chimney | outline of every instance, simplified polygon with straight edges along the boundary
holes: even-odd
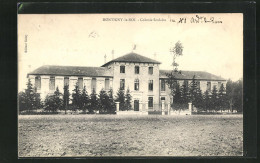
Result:
[[[106,57],[107,57],[105,53],[104,58],[104,65],[106,62]]]

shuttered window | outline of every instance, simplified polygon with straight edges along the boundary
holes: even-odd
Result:
[[[49,88],[51,90],[55,90],[55,77],[50,77]]]
[[[109,90],[110,89],[109,86],[110,83],[108,82],[110,82],[109,79],[105,79],[105,90]]]
[[[66,84],[69,88],[69,77],[65,77],[64,80],[64,86],[66,86]]]
[[[91,85],[91,90],[94,91],[92,90],[96,91],[96,78],[92,78]]]
[[[163,78],[161,81],[161,91],[165,91],[165,80]]]
[[[41,78],[39,77],[35,77],[35,86],[37,90],[40,90],[41,88]]]
[[[79,89],[83,89],[83,78],[78,78],[78,83]]]

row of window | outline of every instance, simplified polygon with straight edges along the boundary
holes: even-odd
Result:
[[[165,87],[166,83],[164,79],[162,79],[161,82],[161,91],[165,91]],[[207,91],[211,91],[211,82],[207,82]],[[184,80],[184,83],[182,83],[186,86],[188,86],[188,80]],[[198,88],[200,88],[200,81],[195,82],[197,83]],[[218,82],[218,90],[220,88],[221,84],[221,82]]]
[[[120,90],[125,90],[125,79],[120,79]],[[134,90],[137,91],[139,90],[139,79],[135,79],[134,84]],[[148,89],[149,91],[153,91],[153,80],[149,80],[148,83]]]
[[[135,66],[135,74],[139,74],[140,73],[140,69],[139,66]],[[153,67],[148,67],[148,74],[152,75],[153,73]],[[120,66],[120,73],[125,73],[125,66]]]
[[[50,77],[49,82],[49,90],[53,90],[57,89],[55,87],[55,77]],[[38,91],[39,90],[41,89],[41,78],[39,77],[35,77],[35,87],[36,87]],[[92,78],[91,83],[91,90],[96,90],[96,78]],[[77,82],[78,84],[79,89],[83,89],[83,78],[78,78]],[[111,89],[109,87],[110,83],[109,79],[105,79],[105,90]],[[69,83],[69,77],[65,77],[64,80],[64,85],[70,86]]]

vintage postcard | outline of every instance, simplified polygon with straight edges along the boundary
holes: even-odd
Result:
[[[243,156],[243,62],[243,13],[235,13],[150,14],[18,14],[18,157],[70,157],[167,156],[177,157],[194,156]]]

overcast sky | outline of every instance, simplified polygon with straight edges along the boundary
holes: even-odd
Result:
[[[104,55],[107,54],[107,61],[112,59],[112,50],[114,50],[114,59],[132,51],[133,45],[137,44],[134,52],[161,62],[160,69],[171,69],[172,55],[169,50],[178,40],[182,43],[184,48],[183,55],[177,59],[180,70],[206,71],[223,77],[227,79],[237,80],[243,77],[243,14],[197,14],[200,16],[205,16],[208,20],[213,16],[215,21],[222,21],[222,23],[191,23],[192,18],[196,18],[196,14],[95,14],[86,14],[32,15],[27,14],[23,15],[18,15],[18,66],[19,90],[26,88],[26,74],[31,71],[43,65],[93,66],[101,66],[104,62]],[[103,18],[136,18],[136,21],[103,21]],[[152,19],[157,18],[165,19],[167,21],[141,21],[144,19]],[[170,22],[170,19],[177,21],[181,18],[186,18],[186,23]],[[25,51],[27,45],[27,53]]]

